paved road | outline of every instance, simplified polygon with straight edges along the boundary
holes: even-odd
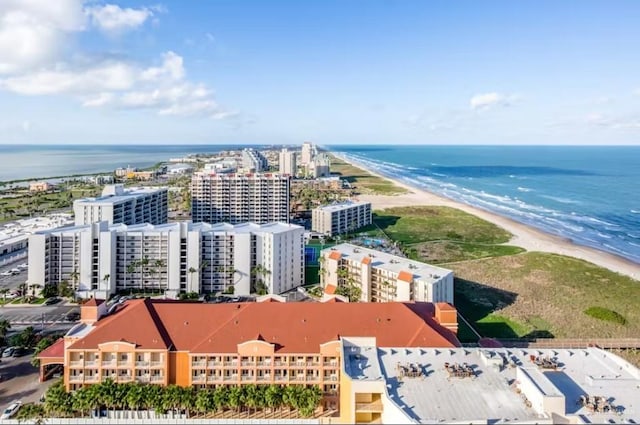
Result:
[[[4,276],[0,276],[0,288],[16,289],[20,284],[24,283],[27,279],[28,274],[27,269],[22,269],[18,275]],[[5,266],[0,267],[0,273],[16,268],[19,264],[26,263],[28,259],[24,258]]]
[[[0,318],[9,320],[12,325],[39,325],[43,323],[46,325],[56,323],[70,323],[65,316],[70,312],[74,311],[79,312],[79,306],[75,305],[55,305],[49,306],[42,305],[31,307],[0,307]]]

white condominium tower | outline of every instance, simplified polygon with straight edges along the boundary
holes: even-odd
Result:
[[[192,292],[214,293],[224,291],[246,296],[252,292],[269,293],[281,293],[304,284],[304,229],[300,226],[283,223],[256,224],[248,223],[238,225],[183,222],[158,225],[110,225],[105,221],[88,225],[48,230],[30,235],[28,280],[30,284],[57,285],[66,280],[81,297],[105,298],[118,291],[156,291],[175,298],[179,293]]]
[[[360,228],[372,224],[371,202],[356,202],[348,201],[346,202],[328,205],[316,208],[312,212],[312,230],[316,232],[330,236],[345,233],[352,232]]]
[[[311,142],[304,142],[302,146],[301,155],[301,159],[300,161],[301,165],[308,165],[312,160],[314,156],[315,147],[314,146]]]
[[[454,300],[454,276],[452,271],[438,267],[379,251],[345,243],[321,251],[321,284],[327,294],[341,293],[340,288],[351,289],[356,286],[360,291],[360,302],[402,302],[413,301],[437,303],[442,302],[453,304]]]
[[[327,154],[318,154],[313,158],[311,162],[307,165],[308,173],[312,178],[329,177],[330,175],[330,160]]]
[[[254,172],[260,172],[264,171],[268,169],[268,162],[264,155],[258,151],[254,149],[250,148],[245,148],[242,152],[242,164],[243,168],[249,171]]]
[[[270,173],[250,174],[218,174],[206,172],[200,172],[193,175],[191,185],[192,207],[192,221],[197,222],[206,222],[210,223],[225,222],[233,224],[248,222],[254,222],[260,224],[272,222],[289,222],[290,176]]]
[[[168,217],[168,203],[167,188],[146,187],[142,188],[126,188],[121,184],[105,186],[100,197],[75,200],[73,205],[76,225],[83,225],[105,220],[110,224],[125,224],[129,225],[142,223],[159,224],[167,223]]]
[[[282,174],[287,174],[295,177],[297,172],[296,155],[296,151],[290,151],[285,147],[279,154],[279,172]]]

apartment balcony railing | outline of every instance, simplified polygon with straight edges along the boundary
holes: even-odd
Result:
[[[99,366],[99,362],[97,361],[85,361],[85,365],[84,363],[85,368],[97,367]]]
[[[260,367],[271,367],[272,363],[270,362],[266,362],[262,361],[264,362],[257,362],[257,366]]]
[[[202,383],[206,382],[206,375],[197,375],[192,377],[192,382],[197,383]]]
[[[225,381],[237,381],[238,378],[237,375],[227,375],[229,376],[224,376],[223,379]]]
[[[150,366],[153,367],[162,367],[164,366],[164,362],[158,361],[152,361],[151,363],[150,361]]]
[[[151,376],[150,380],[152,381],[150,382],[157,382],[164,381],[164,376],[160,375],[155,375],[157,376]]]
[[[244,375],[241,377],[241,381],[253,381],[255,380],[255,376],[251,375]]]
[[[381,401],[373,401],[375,402],[360,403],[356,403],[356,412],[360,411],[361,412],[382,412],[383,410],[383,406]]]
[[[121,383],[122,382],[129,382],[133,380],[133,376],[129,375],[119,375],[117,378],[117,382]]]
[[[148,367],[150,363],[147,361],[136,361],[135,364],[136,367]]]
[[[99,376],[97,375],[90,375],[92,376],[87,375],[86,377],[85,375],[84,382],[87,383],[97,383],[99,380]]]
[[[293,380],[298,381],[305,381],[305,376],[299,375],[300,376],[296,376]]]
[[[242,361],[241,364],[241,366],[255,366],[255,363],[250,361]]]
[[[307,376],[306,379],[306,381],[318,381],[319,379],[319,377],[317,376]]]
[[[84,382],[84,376],[82,375],[71,375],[69,378],[69,382],[74,383],[80,383]]]
[[[196,361],[192,362],[192,367],[206,367],[207,363],[206,361]]]
[[[324,380],[327,381],[338,381],[338,376],[336,375],[326,375],[325,377],[324,375]]]
[[[317,362],[307,362],[306,365],[308,367],[312,367],[319,366],[319,363]]]
[[[289,377],[285,376],[276,375],[275,377],[275,381],[278,382],[285,382],[289,379],[287,378]]]
[[[136,376],[136,381],[144,383],[146,383],[150,382],[150,377],[148,376]]]
[[[69,363],[70,367],[82,367],[84,366],[84,362],[81,360],[77,361],[72,361]]]
[[[130,367],[132,366],[132,362],[128,361],[118,361],[117,366],[120,367]]]
[[[116,365],[116,361],[114,360],[111,360],[107,361],[102,361],[101,364],[102,367],[115,367]]]
[[[210,361],[207,363],[207,367],[211,368],[213,367],[217,367],[222,365],[222,362],[218,361]]]
[[[257,376],[257,380],[260,381],[270,381],[271,379],[272,378],[268,375],[265,375],[261,376]]]
[[[288,364],[287,362],[277,361],[275,361],[274,364],[276,366],[287,366]]]
[[[238,362],[236,361],[233,361],[229,362],[225,362],[224,365],[226,367],[236,367],[238,366]]]

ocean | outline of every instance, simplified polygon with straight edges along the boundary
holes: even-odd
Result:
[[[245,147],[237,145],[178,145],[0,145],[0,182],[13,180],[50,177],[66,175],[89,174],[100,172],[111,173],[116,168],[129,166],[144,168],[173,157],[182,157],[189,154],[212,153]],[[258,144],[251,147],[262,148]]]
[[[384,175],[443,196],[491,211],[545,231],[571,240],[575,243],[592,247],[615,254],[640,264],[640,146],[627,147],[617,146],[429,146],[345,146],[331,146],[330,150],[371,168]]]

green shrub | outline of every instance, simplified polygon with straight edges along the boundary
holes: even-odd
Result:
[[[601,320],[617,323],[621,325],[625,325],[627,321],[626,321],[625,317],[614,311],[603,307],[593,306],[585,310],[584,313],[594,318]]]

